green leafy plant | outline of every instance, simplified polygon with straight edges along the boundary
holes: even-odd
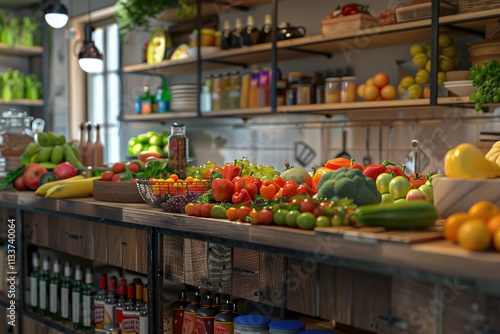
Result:
[[[150,18],[167,9],[176,9],[177,16],[181,19],[185,19],[195,11],[194,7],[193,7],[188,4],[188,0],[118,0],[115,5],[116,7],[116,19],[119,26],[120,33],[123,37],[129,31],[139,27],[147,27]]]

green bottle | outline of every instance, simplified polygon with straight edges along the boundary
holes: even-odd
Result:
[[[32,252],[32,270],[30,276],[30,303],[33,308],[34,312],[40,312],[39,297],[39,290],[40,278],[41,274],[39,266],[39,256],[37,252]]]
[[[50,259],[48,256],[44,258],[42,265],[42,271],[40,275],[39,286],[39,310],[42,315],[48,315],[49,311],[48,302],[48,290],[50,277],[49,268]]]
[[[60,272],[60,260],[56,258],[53,264],[53,272],[50,281],[49,289],[50,301],[49,299],[50,312],[52,319],[56,321],[61,319],[61,298],[60,294],[62,279]]]
[[[70,301],[73,282],[72,275],[72,270],[70,262],[65,262],[64,267],[64,276],[62,280],[60,292],[61,308],[61,319],[64,321],[70,321],[70,308],[71,310]]]
[[[74,329],[79,330],[83,329],[83,318],[82,314],[83,298],[83,290],[84,286],[82,269],[80,265],[76,265],[75,268],[74,283],[72,287],[71,306],[71,317]]]
[[[159,112],[170,112],[171,93],[167,83],[167,78],[163,76],[162,81],[162,85],[161,89],[158,90],[157,99],[156,97],[157,107],[158,105],[157,110]]]

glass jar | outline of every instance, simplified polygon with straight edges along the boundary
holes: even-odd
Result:
[[[312,81],[310,77],[301,77],[298,82],[297,85],[297,91],[296,104],[299,105],[304,105],[311,104],[312,90]]]
[[[351,102],[355,102],[356,100],[357,88],[357,78],[354,76],[350,76],[346,77],[342,77],[341,80],[341,95],[340,93],[341,98],[340,99],[342,103]]]
[[[188,139],[186,135],[186,129],[184,125],[180,123],[173,123],[171,127],[171,134],[168,138],[168,158],[170,171],[175,174],[181,179],[185,179],[187,175],[186,174],[187,160],[189,155],[188,150]]]
[[[329,104],[330,103],[339,103],[340,101],[340,93],[341,79],[337,77],[333,77],[331,78],[327,78],[325,81],[325,103]]]
[[[213,78],[212,84],[211,97],[211,109],[215,111],[221,109],[221,79],[220,75],[215,74]]]
[[[36,135],[44,130],[45,121],[39,118],[35,119],[31,116],[28,116],[27,112],[12,109],[2,112],[0,123],[0,145],[3,156],[20,156],[28,145],[33,142]]]

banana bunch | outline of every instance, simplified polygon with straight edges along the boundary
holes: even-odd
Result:
[[[36,189],[35,195],[39,196],[43,196],[47,198],[58,199],[62,199],[80,197],[86,197],[92,195],[93,191],[93,184],[94,180],[100,180],[101,176],[86,178],[85,179],[82,175],[78,175],[68,179],[54,181],[46,183]]]
[[[26,166],[30,163],[36,163],[40,164],[46,168],[55,168],[60,163],[64,161],[70,162],[73,165],[79,170],[83,170],[85,168],[78,159],[78,155],[79,155],[77,147],[66,141],[66,139],[64,135],[57,136],[54,132],[42,132],[37,134],[37,142],[29,144],[21,156],[21,163]]]

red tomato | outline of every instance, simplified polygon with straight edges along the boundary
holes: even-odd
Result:
[[[210,218],[211,216],[211,212],[210,214],[213,204],[207,203],[206,204],[202,204],[200,211],[201,218],[202,217]]]
[[[257,216],[258,220],[260,224],[266,224],[264,225],[272,224],[273,220],[273,215],[274,215],[272,211],[267,209],[263,209],[258,211]]]
[[[304,199],[300,204],[300,209],[298,209],[302,212],[313,212],[315,209],[317,205],[316,201],[312,199]]]
[[[247,216],[252,210],[250,207],[246,206],[242,206],[238,208],[238,213],[237,211],[238,217],[238,221],[242,222],[246,222],[246,218]]]
[[[111,181],[111,180],[114,175],[115,174],[111,171],[106,171],[102,173],[101,178],[102,181]]]
[[[248,215],[250,218],[250,222],[252,225],[256,225],[259,224],[259,216],[258,218],[259,211],[252,209],[248,214]]]

